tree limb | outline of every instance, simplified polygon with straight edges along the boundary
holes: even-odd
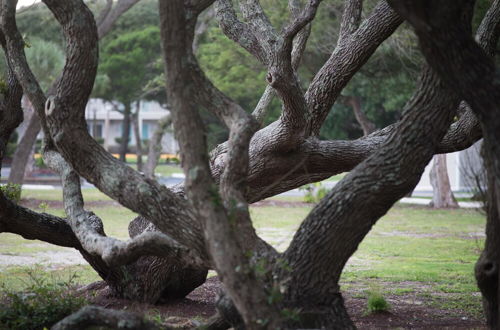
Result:
[[[363,4],[363,0],[344,0],[344,11],[342,17],[339,34],[339,43],[346,42],[344,41],[348,38],[358,29],[361,22],[361,17]]]
[[[108,8],[112,3],[114,1],[108,1],[105,8],[101,13],[97,21],[98,31],[98,38],[100,39],[110,32],[114,24],[119,17],[133,6],[141,0],[118,0],[112,7]]]
[[[103,308],[96,306],[85,306],[77,312],[65,318],[54,325],[51,329],[54,330],[84,330],[90,327],[103,326],[107,328],[116,329],[139,330],[155,330],[160,329],[155,323],[147,320],[142,316],[131,313],[128,311],[121,311]]]
[[[7,79],[5,89],[1,91],[0,100],[0,170],[5,151],[11,135],[23,120],[23,113],[21,105],[22,93],[22,88],[17,80],[13,71],[11,68],[13,64],[12,63],[9,55],[6,49],[6,45],[5,38],[2,32],[0,30],[0,42],[4,51],[7,64]]]
[[[208,156],[201,118],[190,95],[195,95],[199,85],[196,81],[198,75],[193,75],[193,67],[185,62],[191,58],[192,29],[197,21],[190,21],[194,14],[188,11],[181,0],[174,0],[160,3],[160,12],[163,50],[168,80],[175,83],[167,83],[167,93],[173,109],[173,121],[180,148],[184,171],[186,175],[186,191],[191,203],[203,221],[203,228],[211,258],[228,291],[249,327],[258,327],[258,320],[268,320],[271,327],[277,321],[278,311],[266,304],[266,295],[253,270],[249,265],[249,257],[245,255],[245,251],[249,251],[244,239],[252,238],[246,229],[241,234],[238,230],[250,227],[246,202],[236,197],[233,205],[227,193],[234,192],[241,194],[239,184],[245,185],[241,179],[246,172],[248,142],[253,134],[250,116],[234,108],[222,109],[225,122],[231,129],[231,138],[229,144],[229,153],[233,156],[240,156],[241,159],[228,158],[228,163],[221,180],[221,198],[209,167]],[[231,215],[245,215],[242,220]]]
[[[385,0],[381,0],[366,19],[362,22],[360,26],[351,36],[348,41],[338,45],[328,60],[318,72],[311,83],[305,95],[306,101],[311,112],[307,134],[315,136],[318,135],[322,125],[337,98],[355,73],[362,67],[382,42],[388,38],[399,26],[403,22],[397,13],[392,10]]]
[[[255,56],[262,64],[267,64],[268,60],[265,52],[256,36],[253,32],[248,24],[241,22],[238,18],[230,0],[216,0],[216,17],[218,18],[220,26],[225,35],[245,49],[251,54]]]

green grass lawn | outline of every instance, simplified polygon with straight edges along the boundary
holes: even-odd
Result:
[[[350,292],[363,292],[375,286],[381,290],[383,294],[394,295],[411,293],[442,308],[460,308],[477,317],[481,311],[480,299],[473,275],[473,268],[484,243],[484,215],[472,209],[444,210],[435,210],[423,207],[396,205],[373,228],[346,266],[341,281],[342,288]],[[294,233],[312,206],[288,207],[266,207],[251,207],[251,214],[258,232],[262,237],[282,251],[286,248]],[[67,266],[54,264],[50,266],[7,266],[0,264],[0,283],[10,287],[23,288],[23,283],[28,277],[26,270],[33,269],[43,277],[56,273],[60,276],[68,276],[72,273],[78,273],[80,283],[88,283],[99,279],[89,266]],[[32,256],[41,253],[68,250],[37,241],[29,241],[15,235],[1,233],[0,238],[0,254],[7,254],[19,256]],[[108,235],[126,239],[128,222],[135,217],[134,213],[120,206],[92,208],[94,212],[102,217]],[[60,198],[60,191],[33,191],[25,190],[22,198],[35,198],[43,200],[56,200]],[[94,189],[85,189],[84,193],[87,200],[102,200],[108,198]],[[63,210],[48,208],[47,212],[62,216]],[[279,197],[274,199],[278,200],[299,201],[299,198],[289,198]]]
[[[37,190],[23,189],[21,194],[22,199],[34,199],[50,201],[62,201],[62,189],[46,190]],[[111,198],[102,193],[98,189],[92,188],[90,189],[82,189],[83,196],[86,202],[107,200],[111,201]]]
[[[175,173],[183,173],[183,172],[182,168],[178,165],[159,164],[156,168],[155,170],[155,174],[165,176],[170,176]],[[135,169],[137,169],[137,165],[132,163],[127,164]]]

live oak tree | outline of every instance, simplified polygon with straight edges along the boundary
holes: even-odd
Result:
[[[224,285],[212,328],[245,327],[250,329],[303,328],[349,329],[354,327],[346,311],[338,284],[342,269],[374,224],[401,198],[415,187],[432,155],[464,149],[484,135],[490,179],[490,198],[486,248],[475,270],[485,299],[490,326],[498,324],[498,214],[500,121],[496,115],[498,89],[492,59],[498,36],[500,1],[494,1],[473,38],[471,28],[473,0],[426,2],[405,0],[380,1],[369,13],[363,13],[362,0],[345,0],[337,46],[305,90],[296,73],[315,16],[322,0],[289,0],[290,18],[280,31],[273,26],[257,0],[239,1],[239,12],[231,0],[159,0],[161,41],[166,77],[166,90],[186,178],[185,186],[169,189],[137,172],[108,154],[88,133],[84,116],[85,106],[93,86],[98,64],[98,31],[92,14],[81,0],[43,0],[64,30],[67,60],[61,77],[47,96],[42,91],[24,58],[23,42],[15,21],[15,0],[0,1],[1,40],[9,65],[9,84],[0,105],[0,146],[4,146],[20,119],[20,87],[29,98],[39,116],[45,133],[44,160],[62,176],[66,219],[27,210],[0,195],[0,231],[20,234],[24,237],[78,249],[116,295],[132,299],[155,302],[184,296],[205,281],[208,269],[215,269]],[[349,80],[406,18],[415,28],[427,63],[422,68],[419,81],[398,122],[356,140],[320,140],[318,136],[328,114]],[[223,33],[256,58],[266,69],[267,88],[252,115],[215,87],[202,71],[192,50],[197,18],[208,6],[213,6]],[[287,250],[281,254],[255,234],[247,204],[346,171],[351,171],[304,219]],[[94,184],[98,189],[140,215],[129,224],[130,240],[124,242],[106,236],[101,219],[84,208],[79,176]],[[119,326],[122,321],[143,329],[155,327],[129,315],[90,307],[58,323],[59,330],[99,324]],[[214,113],[230,131],[228,140],[208,152],[199,108]],[[279,118],[267,126],[261,125],[272,97],[278,97],[282,106]]]

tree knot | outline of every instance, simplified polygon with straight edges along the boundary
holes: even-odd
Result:
[[[54,96],[49,96],[46,101],[45,106],[45,112],[47,116],[51,116],[55,108],[55,100]]]

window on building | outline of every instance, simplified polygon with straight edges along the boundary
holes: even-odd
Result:
[[[103,136],[103,124],[98,122],[99,123],[95,123],[92,121],[87,121],[87,125],[88,131],[91,136],[95,138],[102,138]],[[95,128],[95,133],[94,131]]]

